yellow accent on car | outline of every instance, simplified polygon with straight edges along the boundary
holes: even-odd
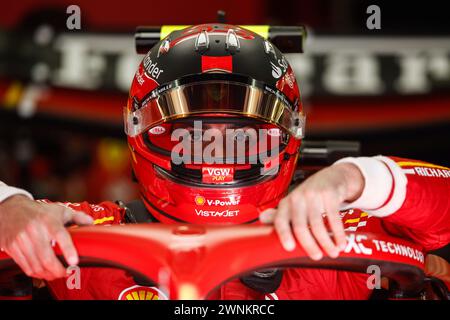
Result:
[[[415,166],[424,167],[435,168],[439,169],[450,170],[450,168],[449,168],[442,166],[426,163],[421,162],[405,161],[401,161],[396,163],[401,167],[408,166]]]
[[[181,300],[195,300],[199,299],[199,294],[196,286],[190,283],[182,283],[184,284],[180,285],[179,294]]]
[[[107,221],[114,221],[114,216],[109,216],[111,217],[106,217],[94,220],[94,225],[101,224]]]
[[[140,290],[138,291],[134,291],[126,295],[126,300],[159,300],[159,296],[151,292],[144,290]]]

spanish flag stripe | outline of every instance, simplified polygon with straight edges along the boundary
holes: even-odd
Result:
[[[114,216],[108,216],[110,217],[106,217],[99,219],[94,220],[94,224],[96,225],[97,224],[101,224],[107,221],[114,221]]]
[[[354,218],[356,219],[351,219],[345,220],[344,224],[345,223],[356,223],[360,221],[360,218]]]

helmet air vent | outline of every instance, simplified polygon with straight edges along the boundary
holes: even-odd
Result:
[[[240,45],[239,40],[234,30],[230,29],[231,30],[228,30],[226,37],[226,50],[230,51],[232,54],[240,49]]]
[[[204,30],[201,32],[200,32],[196,39],[195,44],[195,50],[201,52],[206,50],[209,49],[209,37],[206,31]]]

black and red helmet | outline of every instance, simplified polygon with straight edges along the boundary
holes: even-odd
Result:
[[[126,131],[131,152],[133,169],[140,186],[141,195],[147,208],[156,219],[162,222],[182,222],[203,224],[226,223],[238,224],[257,221],[260,212],[270,207],[274,207],[287,192],[295,167],[305,123],[298,86],[292,69],[282,53],[270,42],[254,32],[241,27],[224,24],[203,24],[172,32],[158,43],[145,55],[135,75],[124,114]],[[217,144],[221,132],[225,133],[223,144]],[[180,142],[183,138],[189,142],[180,149]],[[214,142],[213,148],[206,141]]]

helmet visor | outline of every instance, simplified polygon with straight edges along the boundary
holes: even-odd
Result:
[[[153,125],[175,119],[183,118],[195,115],[217,113],[235,114],[257,119],[277,125],[298,139],[303,137],[305,121],[304,115],[293,110],[286,98],[276,90],[268,87],[260,88],[256,86],[235,82],[220,80],[211,80],[209,81],[197,82],[176,86],[172,83],[155,91],[146,99],[142,103],[138,110],[133,111],[129,108],[125,109],[124,119],[125,123],[125,130],[128,136],[134,137],[140,134]]]
[[[156,126],[154,126],[144,133],[144,141],[149,149],[166,156],[173,156],[174,150],[188,159],[190,163],[210,163],[245,164],[250,163],[252,159],[269,157],[276,155],[285,147],[288,140],[288,134],[283,132],[277,126],[252,119],[243,120],[232,117],[222,117],[206,116],[201,118],[191,117],[179,119]]]

